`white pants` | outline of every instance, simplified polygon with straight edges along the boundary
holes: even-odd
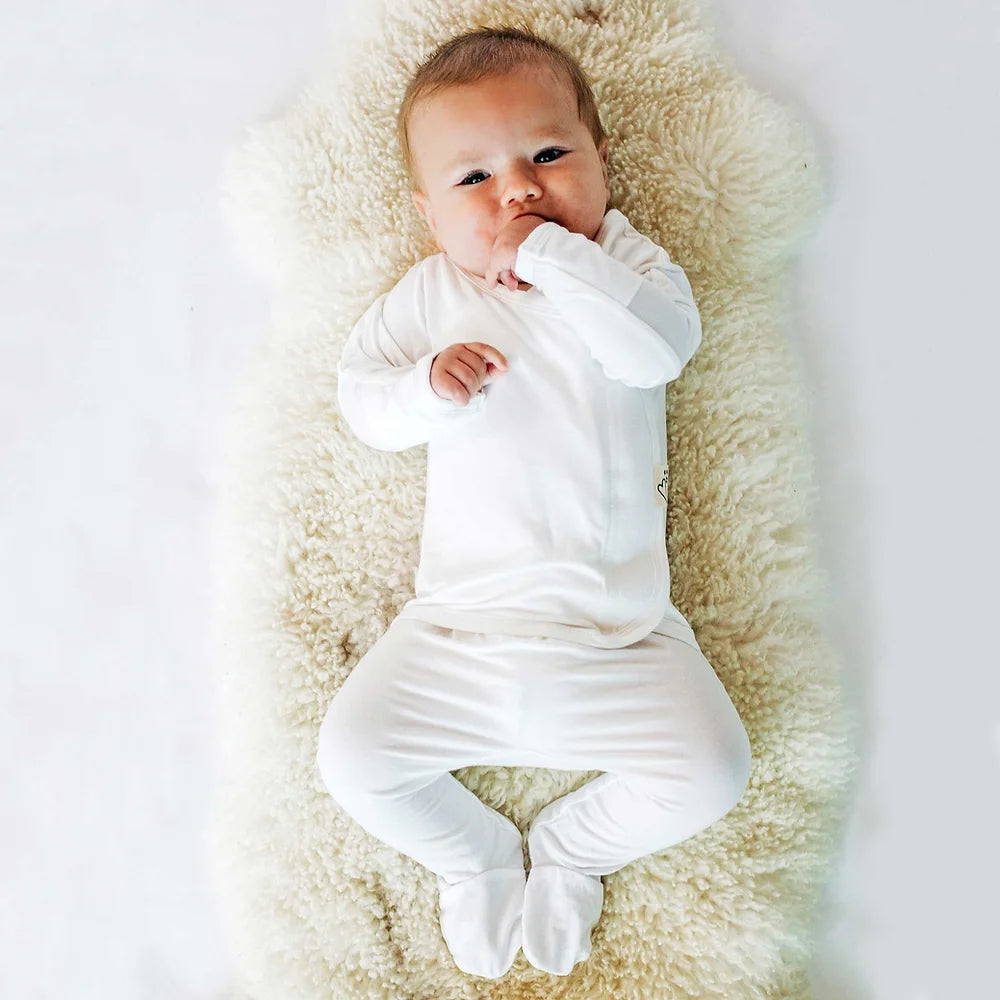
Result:
[[[712,667],[698,648],[656,632],[625,648],[607,649],[545,637],[525,638],[460,631],[398,617],[357,664],[331,702],[319,733],[317,765],[331,795],[367,832],[439,875],[439,883],[455,884],[494,869],[523,868],[522,839],[517,826],[484,803],[449,772],[470,765],[504,765],[607,772],[544,807],[530,824],[527,841],[532,865],[558,865],[593,877],[614,872],[636,859],[686,839],[725,815],[741,798],[750,774],[750,742],[738,713]]]

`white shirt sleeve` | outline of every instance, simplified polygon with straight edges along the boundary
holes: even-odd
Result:
[[[701,319],[683,268],[671,261],[667,251],[632,227],[622,215],[611,222],[614,230],[605,247],[552,221],[535,227],[518,249],[514,272],[555,302],[608,376],[631,386],[647,388],[676,380],[701,343]]]
[[[375,449],[394,452],[427,442],[436,429],[471,417],[482,409],[486,398],[481,389],[464,407],[438,396],[430,385],[430,369],[435,353],[426,332],[417,276],[412,268],[395,287],[377,298],[353,327],[338,362],[338,405],[347,423],[359,439]]]

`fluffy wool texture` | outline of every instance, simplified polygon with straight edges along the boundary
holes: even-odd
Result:
[[[533,0],[505,3],[414,0],[360,8],[333,58],[276,119],[247,130],[227,165],[223,200],[241,255],[273,292],[272,327],[229,402],[214,532],[213,639],[221,776],[209,833],[217,903],[238,978],[230,995],[241,1000],[392,998],[797,998],[809,996],[808,972],[856,762],[855,717],[845,704],[835,652],[826,635],[826,583],[815,557],[813,469],[803,433],[808,414],[782,313],[789,260],[816,223],[824,201],[813,141],[804,128],[720,61],[699,4],[690,0]],[[336,362],[347,335],[367,305],[437,246],[413,206],[392,123],[412,69],[441,41],[465,29],[516,20],[572,51],[590,77],[611,142],[612,203],[685,268],[703,320],[703,345],[666,394],[670,484],[666,542],[672,570],[672,596],[729,693],[750,736],[754,761],[749,785],[735,809],[701,833],[605,877],[605,902],[589,959],[563,978],[537,971],[521,954],[505,978],[489,982],[457,970],[440,934],[434,874],[366,833],[328,795],[315,766],[318,731],[326,709],[351,670],[412,596],[425,496],[426,446],[385,454],[360,443],[341,418],[336,401]],[[601,773],[482,766],[452,772],[482,799],[524,828],[541,807]]]

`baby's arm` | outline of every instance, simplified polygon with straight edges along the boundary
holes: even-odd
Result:
[[[681,267],[671,261],[666,250],[633,228],[620,212],[608,223],[616,227],[605,248],[580,233],[570,232],[556,222],[547,222],[532,231],[518,249],[515,270],[519,278],[536,286],[555,302],[608,376],[635,387],[651,387],[675,380],[701,343],[701,320],[688,280]]]
[[[416,265],[391,289],[373,302],[353,327],[338,363],[338,403],[345,420],[359,439],[375,449],[394,452],[427,442],[436,429],[467,419],[483,408],[486,396],[477,392],[464,407],[437,395],[429,382],[430,367],[435,355],[426,332],[421,296],[422,286]]]

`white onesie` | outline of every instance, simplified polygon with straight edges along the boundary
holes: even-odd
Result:
[[[608,209],[594,240],[549,221],[532,231],[518,249],[514,273],[533,288],[514,291],[501,284],[491,289],[440,252],[422,259],[371,304],[352,329],[338,365],[338,404],[349,426],[363,443],[390,452],[428,443],[426,503],[414,595],[399,616],[474,632],[564,639],[604,648],[624,648],[654,631],[698,646],[692,629],[670,600],[670,578],[665,542],[667,483],[665,385],[678,377],[701,343],[701,321],[686,275],[663,248],[636,230],[619,209]],[[432,361],[444,348],[458,342],[491,344],[505,356],[510,367],[463,406],[436,395],[428,380]]]

